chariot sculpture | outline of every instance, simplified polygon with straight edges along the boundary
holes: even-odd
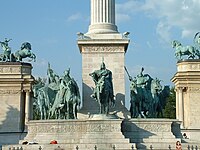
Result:
[[[2,48],[3,52],[4,53],[0,54],[0,61],[3,62],[21,62],[22,60],[22,59],[26,58],[30,58],[32,59],[28,61],[36,61],[36,55],[31,51],[32,47],[31,49],[31,44],[28,42],[23,42],[21,46],[19,51],[18,49],[15,53],[11,53],[11,47],[8,46],[10,45],[8,45],[11,40],[11,39],[4,38],[6,39],[2,42],[0,40],[0,44]]]
[[[176,40],[172,41],[172,47],[175,48],[175,56],[177,59],[178,60],[183,60],[184,58],[189,59],[200,59],[200,32],[197,32],[195,35],[193,41],[194,39],[194,45],[184,46],[178,41]]]

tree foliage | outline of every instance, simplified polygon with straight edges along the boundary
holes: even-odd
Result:
[[[164,110],[164,118],[175,119],[176,117],[176,94],[173,86],[170,90],[170,94],[168,98],[167,97],[167,102],[165,107]]]

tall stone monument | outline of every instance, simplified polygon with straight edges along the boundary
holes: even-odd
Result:
[[[128,112],[125,107],[125,85],[124,64],[124,60],[126,51],[129,43],[129,39],[128,39],[126,34],[122,34],[118,32],[117,27],[115,23],[115,0],[91,0],[91,21],[88,32],[84,34],[82,33],[78,33],[79,38],[78,43],[79,48],[82,55],[82,79],[83,83],[82,88],[82,93],[83,105],[81,113],[86,114],[90,113],[93,114],[98,113],[98,103],[89,96],[92,94],[92,88],[94,88],[94,84],[89,74],[95,70],[101,69],[99,68],[103,58],[107,68],[112,71],[113,77],[113,82],[114,94],[116,101],[115,113],[119,116],[123,118],[127,117]]]

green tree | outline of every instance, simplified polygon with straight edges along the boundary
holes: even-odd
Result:
[[[176,94],[173,86],[170,90],[170,94],[168,98],[167,99],[166,105],[164,111],[164,118],[175,119],[176,117]]]

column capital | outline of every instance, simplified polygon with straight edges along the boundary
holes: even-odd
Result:
[[[182,91],[187,89],[187,87],[179,86],[181,87],[177,87],[176,86],[175,91]]]

